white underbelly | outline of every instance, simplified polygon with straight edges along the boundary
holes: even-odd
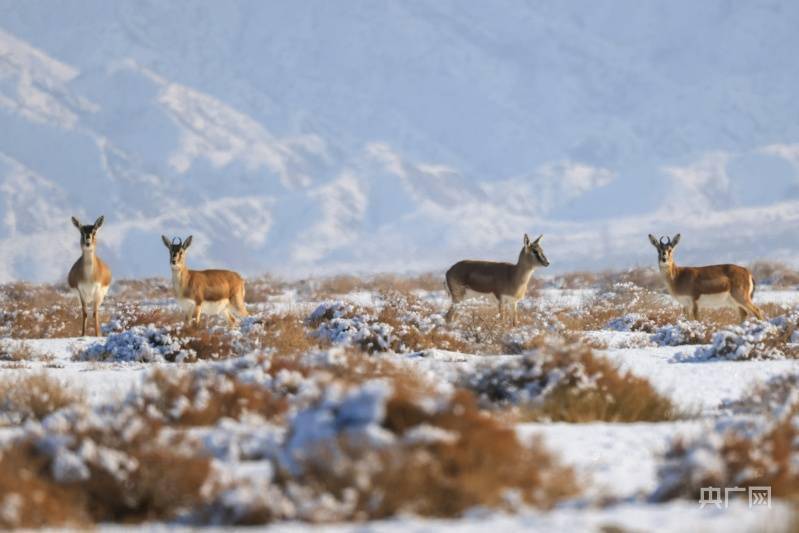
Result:
[[[697,301],[697,305],[701,308],[706,308],[710,309],[715,308],[736,307],[737,305],[729,292],[721,292],[723,293],[705,294],[700,296]],[[694,304],[692,298],[688,296],[676,297],[682,306],[690,307]]]
[[[216,301],[205,301],[201,303],[200,313],[207,315],[217,315],[226,313],[230,305],[228,298]],[[193,313],[195,310],[195,302],[190,299],[180,299],[179,304],[183,311],[187,314]]]

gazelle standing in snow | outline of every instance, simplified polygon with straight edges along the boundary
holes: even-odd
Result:
[[[453,265],[446,273],[446,282],[452,301],[446,316],[447,323],[453,318],[456,305],[466,298],[481,294],[492,294],[497,300],[500,318],[503,318],[503,308],[506,303],[512,304],[512,323],[516,326],[518,301],[524,297],[533,271],[540,266],[548,267],[549,263],[540,244],[543,234],[532,242],[525,233],[522,249],[519,254],[516,264],[502,262],[463,260]]]
[[[244,281],[238,273],[227,270],[188,270],[185,263],[186,251],[192,243],[192,236],[187,237],[185,241],[176,238],[171,241],[162,235],[162,241],[169,251],[173,290],[189,324],[193,321],[198,325],[201,313],[216,315],[223,314],[231,325],[235,324],[234,314],[240,317],[249,316],[244,303],[245,291]]]
[[[104,217],[100,216],[93,225],[81,225],[77,218],[72,217],[72,222],[79,231],[81,236],[80,240],[82,255],[74,264],[68,273],[68,283],[71,288],[76,290],[80,300],[82,311],[82,325],[81,336],[85,336],[88,316],[87,305],[91,305],[92,313],[94,318],[95,332],[96,336],[103,336],[100,330],[99,309],[110,286],[111,280],[111,272],[109,268],[96,254],[96,236],[97,232],[104,222]]]
[[[650,233],[649,238],[652,245],[657,249],[659,269],[670,293],[683,307],[687,316],[695,320],[699,320],[699,308],[729,308],[738,309],[742,321],[750,313],[762,321],[764,313],[752,302],[755,286],[753,278],[748,269],[734,264],[724,264],[700,267],[679,267],[674,263],[673,252],[680,240],[680,233],[671,238],[662,237],[659,241]]]

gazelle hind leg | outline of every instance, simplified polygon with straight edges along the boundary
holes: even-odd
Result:
[[[759,307],[755,306],[748,294],[744,293],[744,294],[739,293],[737,294],[733,294],[732,297],[735,303],[739,308],[744,310],[751,314],[760,320],[765,320],[765,315]]]

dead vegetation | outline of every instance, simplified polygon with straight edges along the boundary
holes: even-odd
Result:
[[[271,421],[284,413],[288,406],[285,400],[277,397],[259,384],[244,382],[231,373],[226,373],[215,369],[209,370],[203,369],[177,373],[159,369],[150,374],[143,386],[153,388],[142,396],[137,406],[146,417],[159,413],[159,419],[174,425],[189,426],[206,426],[215,424],[222,418],[238,419],[249,413]]]
[[[68,447],[55,450],[32,437],[18,442],[0,454],[0,483],[5,501],[12,495],[13,512],[0,513],[0,523],[3,527],[78,526],[101,522],[133,523],[148,520],[169,520],[204,503],[203,486],[210,473],[209,458],[179,452],[177,443],[166,446],[153,440],[158,431],[158,425],[139,425],[126,429],[109,424],[102,427],[86,422],[71,428],[61,443]]]
[[[647,380],[622,371],[606,359],[595,355],[592,350],[583,344],[550,339],[541,349],[523,357],[485,366],[474,374],[466,374],[462,380],[463,385],[474,391],[488,408],[518,407],[520,416],[525,420],[570,422],[575,423],[598,421],[616,422],[665,421],[678,419],[686,416],[665,396],[656,391]]]
[[[377,462],[368,490],[359,492],[354,515],[359,519],[381,519],[404,513],[437,517],[459,517],[467,510],[476,506],[512,510],[520,503],[546,509],[578,492],[573,472],[557,463],[539,442],[522,444],[513,429],[480,412],[472,395],[465,391],[458,391],[445,410],[431,415],[418,405],[418,398],[397,394],[391,397],[387,405],[384,427],[400,438],[419,427],[439,428],[446,437],[436,440],[395,447],[374,454]],[[338,472],[323,461],[317,461],[302,480],[304,484],[317,485],[338,494],[348,487],[357,486],[357,469]]]
[[[80,312],[77,300],[64,287],[49,285],[37,285],[21,282],[0,285],[0,301],[2,305],[0,312],[0,337],[10,337],[20,339],[66,337],[76,335],[80,330]]]
[[[21,424],[28,420],[40,420],[61,408],[84,402],[83,394],[67,387],[57,380],[44,373],[36,373],[13,377],[7,377],[0,380],[0,422],[8,424]]]

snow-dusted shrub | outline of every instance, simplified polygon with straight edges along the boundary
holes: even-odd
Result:
[[[796,323],[794,319],[781,316],[768,321],[754,320],[748,320],[739,325],[728,326],[714,334],[710,346],[706,347],[698,347],[692,355],[677,354],[675,360],[681,362],[716,360],[750,360],[781,359],[799,356],[799,348],[791,342],[792,335],[796,328]]]
[[[790,407],[784,405],[779,416],[753,418],[747,422],[731,423],[723,418],[712,430],[703,432],[702,436],[693,441],[678,440],[671,446],[658,469],[659,484],[652,498],[659,501],[680,497],[699,499],[703,487],[715,487],[726,488],[771,487],[771,496],[792,499],[799,497],[799,405],[795,404]]]
[[[654,321],[639,313],[630,313],[622,316],[611,319],[607,324],[606,329],[622,332],[653,332],[657,327]]]
[[[739,399],[725,401],[721,406],[725,413],[732,415],[750,415],[782,418],[786,411],[799,407],[799,373],[775,375],[764,383],[758,383]]]
[[[175,518],[189,509],[200,507],[206,500],[208,489],[204,486],[211,472],[209,459],[183,444],[179,437],[173,435],[168,442],[159,437],[159,425],[131,408],[90,408],[86,406],[71,406],[55,412],[39,423],[28,423],[22,435],[11,444],[14,454],[0,454],[0,490],[4,494],[19,494],[22,504],[12,513],[0,513],[0,524],[10,527],[25,527],[44,524],[58,526],[87,522],[166,520]],[[69,504],[70,512],[54,512],[51,516],[42,514],[57,499]],[[21,479],[25,481],[15,486],[6,486]]]
[[[603,329],[609,329],[617,331],[641,331],[651,333],[660,325],[674,322],[679,316],[680,310],[666,294],[643,288],[631,282],[618,282],[606,287],[581,306],[560,311],[556,316],[567,331],[589,331]]]
[[[655,332],[651,337],[652,341],[659,346],[675,346],[693,344],[704,344],[710,341],[710,332],[705,324],[700,321],[679,320],[674,324],[669,324],[659,328]]]
[[[515,405],[521,406],[529,418],[582,422],[596,420],[619,421],[653,421],[674,419],[679,413],[669,399],[656,391],[647,380],[621,371],[608,360],[597,356],[587,346],[551,339],[538,350],[529,354],[498,363],[487,363],[464,373],[460,384],[475,392],[487,407]]]
[[[13,378],[8,376],[0,382],[0,422],[8,424],[19,424],[31,419],[41,419],[53,412],[66,406],[82,402],[84,398],[81,394],[67,387],[57,380],[44,373],[36,373]]]
[[[509,491],[517,495],[517,502],[545,508],[577,492],[572,471],[559,465],[538,441],[526,446],[520,442],[514,429],[481,414],[471,394],[464,391],[432,401],[397,390],[390,380],[368,380],[353,388],[343,388],[333,385],[324,392],[318,403],[299,412],[291,419],[285,442],[280,450],[276,473],[270,483],[251,479],[234,483],[222,490],[211,507],[211,515],[216,523],[259,523],[285,519],[321,522],[383,518],[406,512],[426,516],[458,516],[472,507],[512,508]]]
[[[401,353],[431,348],[438,348],[455,350],[464,349],[464,344],[453,336],[441,329],[441,318],[432,319],[432,310],[424,308],[421,303],[415,300],[410,300],[404,295],[391,294],[383,296],[384,300],[382,309],[376,314],[348,303],[338,301],[321,303],[309,316],[307,322],[310,327],[314,328],[311,334],[314,338],[338,345],[355,346],[369,352],[391,351]]]
[[[176,337],[167,330],[150,325],[151,326],[137,326],[129,330],[109,335],[104,341],[94,343],[75,356],[76,361],[150,362],[183,361],[192,356],[191,352],[184,348],[182,339]]]

